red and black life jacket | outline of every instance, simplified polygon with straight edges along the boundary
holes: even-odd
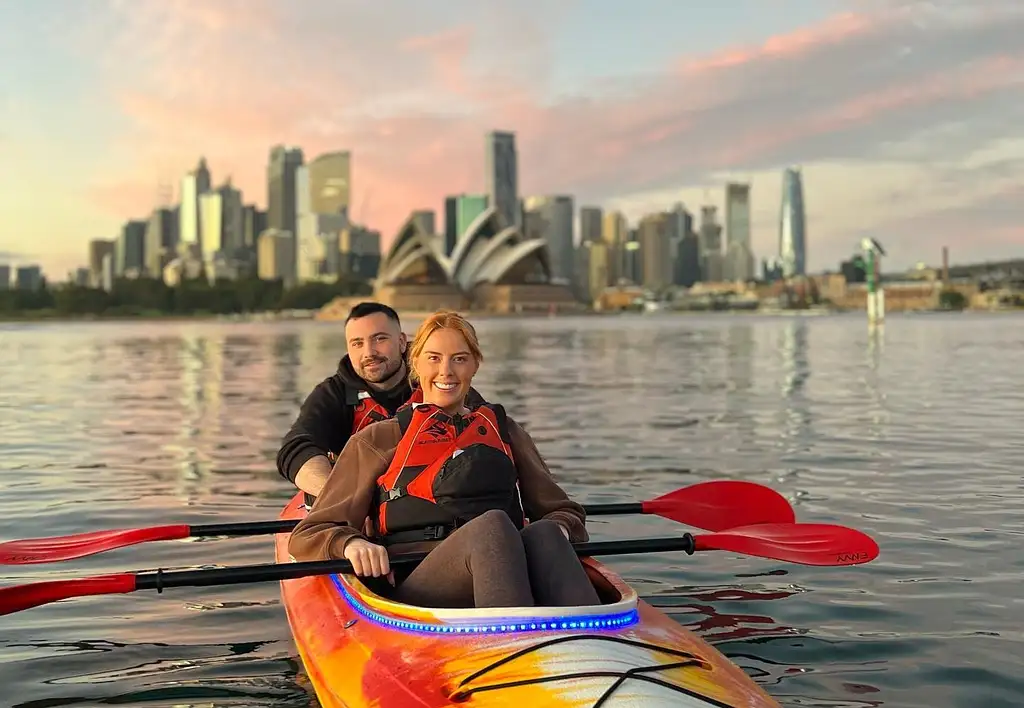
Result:
[[[518,476],[511,447],[506,414],[500,405],[483,403],[467,415],[450,416],[437,406],[426,404],[404,407],[396,414],[402,434],[393,459],[385,473],[378,478],[378,504],[377,529],[385,544],[439,539],[482,513],[494,509],[505,511],[518,529],[525,525],[525,517],[519,492]]]
[[[354,435],[371,423],[389,419],[391,416],[385,407],[375,400],[370,392],[366,390],[347,389],[347,402],[354,405],[352,430],[349,435]],[[408,401],[403,406],[422,402],[423,396],[421,387],[415,387]]]
[[[372,423],[389,419],[391,416],[386,408],[373,398],[369,390],[345,386],[345,403],[353,408],[353,418],[352,425],[346,440]],[[401,406],[408,406],[422,401],[423,396],[421,387],[417,387],[412,390],[411,397]],[[327,451],[327,457],[333,468],[341,451]],[[304,499],[307,506],[311,507],[316,498],[306,492]]]

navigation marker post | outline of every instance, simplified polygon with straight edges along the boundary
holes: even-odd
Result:
[[[885,303],[884,290],[880,285],[880,257],[886,255],[885,251],[878,241],[867,236],[861,242],[861,247],[866,255],[866,266],[865,271],[867,288],[866,301],[866,306],[869,328],[884,323],[885,311]]]

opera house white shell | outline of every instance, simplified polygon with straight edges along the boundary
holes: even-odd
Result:
[[[376,286],[380,287],[422,284],[450,285],[468,294],[480,285],[545,284],[549,282],[551,270],[546,241],[526,238],[514,227],[503,228],[494,207],[487,209],[474,220],[457,242],[451,254],[444,254],[444,235],[427,234],[412,216],[405,222],[381,263]]]

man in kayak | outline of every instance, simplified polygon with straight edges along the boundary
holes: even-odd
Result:
[[[384,304],[370,301],[359,303],[351,309],[345,321],[346,353],[340,361],[336,372],[319,383],[305,399],[295,420],[282,441],[276,460],[279,473],[306,493],[306,500],[309,505],[320,492],[331,470],[334,459],[342,450],[351,435],[371,423],[394,415],[399,407],[411,400],[420,400],[419,392],[415,391],[408,380],[408,368],[405,360],[408,343],[396,311]],[[473,390],[472,403],[477,404],[484,400]]]
[[[412,389],[408,381],[405,359],[407,343],[398,314],[391,308],[378,302],[361,302],[351,309],[345,321],[346,353],[339,362],[336,372],[319,383],[304,400],[297,417],[284,437],[277,455],[278,472],[307,494],[307,503],[319,494],[332,468],[333,458],[343,449],[351,434],[373,421],[390,416],[412,396]]]
[[[571,500],[555,481],[528,434],[497,405],[483,403],[474,409],[466,406],[472,380],[483,358],[473,326],[457,313],[442,311],[425,320],[410,347],[411,378],[420,382],[423,402],[402,408],[394,418],[372,424],[352,436],[336,462],[346,473],[330,475],[310,512],[292,531],[288,550],[299,561],[347,558],[358,576],[387,579],[396,586],[387,593],[401,603],[438,607],[579,606],[601,602],[570,542],[588,540],[583,507]],[[394,578],[388,553],[429,550],[429,555],[413,570]],[[371,538],[350,523],[371,516],[377,530]]]

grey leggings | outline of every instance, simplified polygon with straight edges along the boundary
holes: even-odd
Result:
[[[389,595],[398,602],[429,607],[447,607],[582,606],[600,604],[599,598],[574,550],[557,523],[546,519],[531,523],[521,531],[517,530],[506,513],[501,511],[488,511],[459,528],[431,550],[429,554]]]

